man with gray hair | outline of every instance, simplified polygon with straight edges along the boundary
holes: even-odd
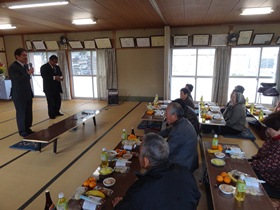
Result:
[[[169,160],[174,163],[184,166],[192,172],[194,172],[198,167],[197,136],[195,129],[189,121],[183,117],[184,115],[184,111],[180,104],[176,102],[172,102],[167,106],[166,111],[166,121],[170,126],[163,130],[158,133],[161,137],[167,137],[167,141],[170,149],[169,154]]]
[[[142,168],[146,169],[145,174],[139,174],[138,179],[128,190],[125,196],[115,198],[112,202],[115,210],[125,210],[127,209],[140,210],[156,209],[165,210],[181,209],[196,210],[200,197],[200,193],[198,189],[194,178],[191,172],[184,167],[172,163],[168,160],[169,154],[169,147],[167,142],[160,136],[153,133],[145,134],[140,148],[139,161]]]

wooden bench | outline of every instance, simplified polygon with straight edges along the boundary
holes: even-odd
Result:
[[[57,141],[59,136],[68,131],[74,129],[80,125],[85,123],[88,120],[92,118],[93,120],[94,125],[96,126],[96,121],[95,117],[99,112],[99,110],[84,110],[80,112],[65,119],[50,126],[46,129],[41,130],[24,138],[23,141],[33,142],[38,143],[38,149],[41,153],[42,144],[49,144],[53,142],[53,152],[56,153],[57,151]]]

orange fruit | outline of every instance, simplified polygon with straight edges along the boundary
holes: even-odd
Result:
[[[225,177],[229,175],[225,172],[221,172],[220,176],[221,175],[223,177]]]
[[[122,153],[125,154],[126,154],[127,151],[126,150],[122,150]]]
[[[90,177],[88,180],[92,182],[93,181],[95,181],[96,183],[96,181],[95,177]]]
[[[91,181],[88,180],[84,181],[83,185],[84,187],[88,187],[90,183],[90,182]]]
[[[225,176],[223,179],[223,181],[227,184],[229,184],[231,182],[231,178],[229,176]]]
[[[114,150],[118,153],[120,152],[120,149],[118,149]]]
[[[220,175],[219,174],[216,178],[217,182],[223,182],[224,180],[224,178]]]
[[[89,184],[90,189],[91,188],[94,188],[96,186],[96,182],[95,181],[91,181]]]

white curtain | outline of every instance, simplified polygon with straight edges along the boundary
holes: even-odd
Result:
[[[277,66],[276,71],[276,75],[275,79],[276,87],[275,87],[280,94],[280,50],[279,48],[278,55]],[[279,95],[278,97],[274,97],[273,100],[272,104],[274,105],[272,106],[276,106],[277,103],[280,97]]]
[[[65,51],[58,51],[57,55],[58,57],[59,65],[63,75],[64,79],[61,83],[63,92],[62,97],[63,100],[69,100],[71,99],[70,84],[70,76],[68,67],[67,63],[67,59]]]
[[[103,49],[101,50],[97,50],[97,89],[98,95],[100,100],[106,100],[107,98],[107,90],[110,89],[117,89],[117,73],[115,55],[115,49]]]
[[[229,79],[230,58],[231,56],[231,49],[228,45],[227,47],[217,47],[215,52],[214,71],[213,83],[212,94],[212,101],[217,103],[220,105],[225,105],[227,102],[228,87]]]

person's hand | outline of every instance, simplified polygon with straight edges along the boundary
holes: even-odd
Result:
[[[60,76],[55,76],[55,80],[58,81],[62,81],[63,79],[62,77],[62,80]]]
[[[113,207],[114,207],[124,198],[120,197],[116,197],[116,198],[112,200]]]
[[[29,75],[33,75],[34,73],[34,68],[33,67],[29,69],[28,72]]]

